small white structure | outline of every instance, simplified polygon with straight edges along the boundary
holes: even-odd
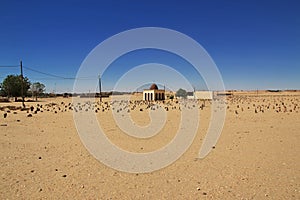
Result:
[[[189,95],[188,94],[187,99],[195,99],[194,96],[195,95]]]
[[[145,89],[143,92],[143,100],[146,101],[152,101],[161,100],[165,100],[165,90],[159,90],[156,84],[152,84],[150,88],[149,89]]]
[[[213,98],[213,92],[211,91],[195,91],[194,94],[194,99],[201,99],[212,100]]]

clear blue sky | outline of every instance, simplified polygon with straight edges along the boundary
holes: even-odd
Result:
[[[201,44],[211,56],[217,65],[223,78],[226,89],[300,89],[300,1],[170,1],[40,1],[24,1],[2,0],[0,4],[0,66],[10,65],[18,65],[21,58],[24,66],[44,72],[65,77],[75,77],[78,69],[86,56],[99,43],[113,35],[129,29],[149,26],[170,28],[183,33],[191,37]],[[54,90],[58,92],[71,91],[72,87],[72,80],[57,79],[24,69],[25,76],[29,77],[32,82],[39,81],[46,84],[48,92]],[[104,89],[111,90],[108,82],[119,77],[117,64],[103,79]],[[6,75],[20,73],[18,68],[0,68],[0,83]],[[152,55],[151,59],[162,52],[144,52],[143,55]],[[153,60],[141,56],[139,64]],[[129,55],[127,62],[132,66]],[[161,62],[167,62],[168,56]],[[201,88],[201,83],[195,87]]]

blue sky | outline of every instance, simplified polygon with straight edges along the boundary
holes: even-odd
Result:
[[[124,1],[16,1],[2,0],[0,6],[0,83],[6,75],[20,73],[18,68],[5,68],[1,66],[17,66],[22,58],[24,66],[40,71],[64,77],[75,77],[80,65],[91,50],[104,40],[118,33],[129,29],[143,27],[162,27],[176,30],[190,36],[203,46],[215,62],[223,78],[226,89],[300,89],[300,5],[299,1]],[[104,90],[111,90],[114,82],[121,76],[120,65],[125,66],[129,69],[135,65],[155,61],[180,67],[183,74],[193,74],[193,70],[188,69],[180,58],[174,59],[169,54],[159,51],[146,51],[133,53],[115,62],[103,76],[103,84]],[[39,81],[45,84],[48,92],[55,90],[57,92],[72,91],[73,81],[55,78],[34,72],[24,68],[24,73],[32,82]],[[197,89],[203,89],[203,81],[196,75],[193,80]]]

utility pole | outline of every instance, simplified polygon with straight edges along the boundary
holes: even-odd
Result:
[[[196,99],[195,94],[195,86],[193,86],[193,95],[194,99]]]
[[[23,108],[25,108],[24,97],[24,81],[23,72],[22,61],[20,61],[20,65],[21,79],[21,89],[22,103]]]
[[[163,100],[165,100],[166,91],[165,86],[164,84],[164,91],[163,96]]]
[[[99,93],[100,99],[100,103],[102,103],[102,90],[101,85],[102,87],[101,82],[101,75],[98,76],[99,82]]]

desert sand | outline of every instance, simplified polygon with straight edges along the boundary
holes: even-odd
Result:
[[[197,158],[199,150],[208,127],[211,110],[210,103],[206,101],[204,109],[199,108],[200,114],[199,128],[195,139],[190,147],[183,156],[171,165],[160,170],[149,173],[128,173],[115,170],[98,161],[86,150],[79,137],[74,124],[72,98],[57,98],[41,99],[37,102],[26,102],[27,108],[34,107],[29,111],[12,108],[21,106],[20,102],[0,103],[0,151],[1,166],[0,199],[7,199],[300,199],[300,92],[234,92],[232,97],[227,97],[227,106],[226,118],[223,130],[217,144],[207,157],[201,160]],[[148,139],[135,139],[123,133],[114,122],[109,104],[111,99],[106,98],[101,106],[89,108],[95,110],[99,121],[103,122],[103,128],[111,141],[118,146],[129,151],[141,153],[150,152],[167,144],[172,138],[177,129],[180,118],[178,107],[175,101],[169,102],[166,125],[158,135]],[[146,125],[150,122],[149,111],[145,105],[138,105],[129,111],[136,124]]]

